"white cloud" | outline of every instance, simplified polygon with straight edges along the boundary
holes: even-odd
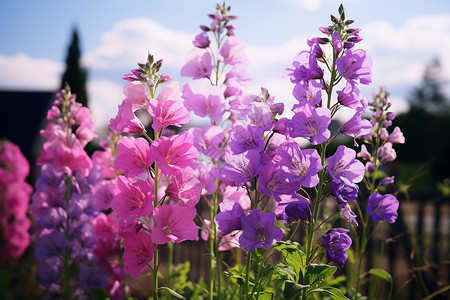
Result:
[[[183,32],[170,29],[148,18],[137,18],[133,19],[126,19],[115,23],[112,29],[103,34],[100,45],[92,51],[87,53],[84,58],[85,64],[89,67],[101,69],[134,68],[137,62],[145,62],[148,51],[155,56],[155,59],[164,59],[164,65],[170,68],[180,68],[184,63],[185,56],[188,50],[192,48],[193,35]]]
[[[7,89],[36,90],[50,90],[55,91],[59,88],[61,75],[64,67],[63,63],[43,58],[33,58],[24,53],[21,53],[11,56],[0,55],[0,88]]]
[[[318,10],[322,7],[323,3],[323,1],[321,0],[288,0],[288,1],[293,3],[301,8],[305,9],[309,11],[314,11]]]
[[[441,15],[419,16],[412,18],[405,22],[403,26],[395,26],[386,21],[379,21],[370,23],[364,26],[361,34],[364,39],[361,43],[360,47],[368,50],[368,52],[374,59],[374,80],[378,83],[381,79],[383,84],[389,85],[402,84],[415,84],[419,82],[423,75],[425,65],[435,57],[440,58],[445,76],[450,79],[450,57],[447,50],[450,49],[450,14],[443,14]]]
[[[89,96],[92,101],[89,102],[90,109],[93,116],[96,125],[97,131],[100,134],[105,130],[107,125],[109,124],[109,120],[117,114],[118,110],[118,105],[123,101],[124,97],[122,90],[122,86],[116,83],[112,82],[108,80],[93,80],[88,82],[88,90]]]

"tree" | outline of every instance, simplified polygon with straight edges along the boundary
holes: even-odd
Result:
[[[449,106],[448,98],[443,91],[443,86],[446,82],[442,75],[442,68],[439,59],[435,59],[426,66],[425,72],[421,83],[413,89],[410,101],[412,109],[425,110],[431,113],[437,113],[446,111]]]
[[[76,28],[74,28],[72,34],[72,39],[68,49],[66,60],[66,69],[63,75],[61,85],[61,89],[65,88],[67,84],[70,86],[71,92],[77,96],[77,101],[81,103],[85,106],[88,106],[88,100],[86,87],[87,75],[87,71],[80,64],[81,53],[79,45],[79,38],[78,33]]]

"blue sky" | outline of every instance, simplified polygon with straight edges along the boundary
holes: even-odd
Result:
[[[32,1],[0,1],[0,89],[54,90],[58,87],[72,28],[78,26],[84,63],[89,71],[89,90],[91,107],[99,125],[104,123],[113,116],[122,97],[121,90],[123,83],[121,76],[145,58],[148,50],[165,61],[163,70],[182,82],[187,80],[178,76],[186,53],[192,46],[191,41],[199,31],[199,25],[209,25],[210,21],[205,14],[214,12],[216,1],[206,0],[128,1],[110,0],[52,1],[48,0]],[[342,1],[346,9],[347,17],[355,20],[354,26],[362,28],[361,36],[365,39],[359,46],[368,50],[374,61],[373,84],[362,91],[368,100],[380,85],[385,85],[391,92],[394,109],[398,111],[407,111],[407,98],[413,86],[420,81],[426,64],[437,56],[443,64],[443,77],[450,80],[450,1],[444,0],[415,1],[393,0],[343,0],[230,0],[231,12],[239,17],[235,22],[238,36],[246,42],[250,64],[249,68],[254,82],[251,88],[256,93],[260,86],[266,86],[278,100],[292,103],[290,80],[279,78],[283,68],[288,66],[296,53],[306,48],[306,39],[319,35],[318,27],[330,25],[329,14],[337,14],[337,8]]]

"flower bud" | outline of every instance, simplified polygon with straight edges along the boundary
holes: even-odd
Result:
[[[210,45],[210,41],[208,36],[205,31],[196,36],[194,41],[193,42],[194,46],[200,48],[206,48]]]
[[[382,128],[379,135],[382,140],[386,141],[388,138],[389,134],[386,128]]]
[[[395,176],[389,176],[391,177],[387,177],[382,180],[380,184],[383,186],[384,186],[394,183]]]

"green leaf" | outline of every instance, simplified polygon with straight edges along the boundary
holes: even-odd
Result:
[[[389,282],[389,283],[393,283],[393,280],[391,274],[390,274],[386,271],[382,269],[374,268],[373,268],[368,271],[369,274],[376,276],[385,280]]]
[[[325,264],[311,264],[306,267],[306,276],[308,280],[307,282],[312,286],[322,281],[326,278],[331,276],[336,272],[337,268],[336,266],[332,266]]]
[[[316,292],[321,293],[325,293],[329,295],[332,299],[339,300],[349,300],[342,292],[342,291],[336,288],[332,287],[321,287],[323,288],[318,288],[310,291],[309,293],[314,293]]]
[[[285,283],[285,288],[284,286],[283,294],[286,299],[286,300],[293,299],[298,296],[299,296],[303,289],[311,287],[308,285],[302,285],[292,281],[288,280]]]
[[[289,242],[291,241],[282,242],[284,241],[275,243],[273,247],[282,254],[287,265],[291,267],[294,271],[296,275],[295,281],[297,281],[302,268],[306,265],[306,257],[304,253],[301,249],[299,244],[296,242]]]
[[[178,293],[171,289],[167,287],[159,287],[158,290],[167,290],[170,294],[178,299],[185,299],[185,297],[184,297]]]

